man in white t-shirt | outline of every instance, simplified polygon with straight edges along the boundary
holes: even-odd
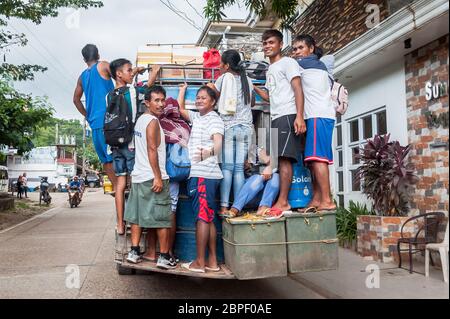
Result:
[[[271,120],[271,142],[272,158],[278,159],[278,163],[280,178],[280,191],[278,199],[268,215],[276,217],[281,216],[283,211],[291,210],[291,208],[288,202],[288,195],[290,190],[293,173],[293,163],[297,162],[301,154],[301,144],[300,135],[306,131],[306,127],[304,119],[304,99],[301,80],[301,70],[298,64],[294,59],[287,57],[283,57],[281,53],[283,46],[283,34],[277,30],[266,30],[262,36],[264,53],[270,60],[270,65],[267,74],[267,79],[266,86],[269,92],[255,86],[255,91],[265,100],[270,102]]]

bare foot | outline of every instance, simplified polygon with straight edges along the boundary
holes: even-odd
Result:
[[[313,199],[314,200],[310,200],[312,201],[308,203],[307,207],[316,207],[316,208],[320,206],[320,202]]]
[[[287,203],[276,203],[272,208],[280,209],[282,211],[289,211],[291,210],[291,206]]]

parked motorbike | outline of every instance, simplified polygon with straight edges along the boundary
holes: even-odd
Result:
[[[43,177],[41,178],[40,187],[40,191],[39,204],[40,206],[42,201],[47,205],[49,205],[50,204],[52,199],[50,195],[48,190],[49,190],[50,185],[48,182],[47,177]]]
[[[79,189],[76,187],[71,187],[68,192],[69,196],[69,200],[70,208],[72,208],[77,207],[80,203],[81,201]]]

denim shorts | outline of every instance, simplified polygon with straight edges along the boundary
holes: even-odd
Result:
[[[133,170],[135,161],[135,151],[128,148],[128,145],[124,145],[126,146],[112,148],[113,167],[116,176],[123,176],[130,175]]]

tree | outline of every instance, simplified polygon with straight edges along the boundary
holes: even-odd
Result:
[[[4,62],[0,66],[0,147],[7,146],[12,146],[18,149],[19,154],[29,151],[33,146],[32,140],[36,133],[37,127],[52,115],[53,109],[46,98],[33,97],[16,91],[11,84],[15,81],[25,81],[34,80],[34,73],[46,71],[46,68],[38,65],[16,65]],[[24,34],[15,34],[5,29],[9,18],[14,17],[31,21],[37,24],[41,23],[43,17],[47,16],[56,17],[60,8],[68,7],[79,8],[99,7],[103,5],[101,1],[83,0],[11,0],[1,0],[0,5],[0,53],[4,53],[17,45],[24,46],[28,43]]]
[[[56,125],[58,125],[58,134],[61,136],[69,136],[74,135],[76,139],[76,148],[78,156],[82,157],[84,153],[91,167],[97,170],[101,170],[102,168],[96,152],[91,138],[86,138],[86,147],[83,151],[83,127],[79,120],[67,120],[50,117],[39,126],[36,131],[36,135],[31,142],[37,147],[43,147],[53,145],[55,145]]]
[[[292,23],[293,19],[297,14],[297,8],[299,1],[297,0],[271,0],[267,6],[267,0],[241,0],[243,1],[235,0],[207,0],[207,3],[204,9],[204,13],[207,18],[213,21],[221,21],[226,16],[222,10],[235,4],[244,4],[246,8],[251,10],[262,16],[265,16],[269,10],[275,14],[279,18],[283,21],[283,26],[288,27]]]

